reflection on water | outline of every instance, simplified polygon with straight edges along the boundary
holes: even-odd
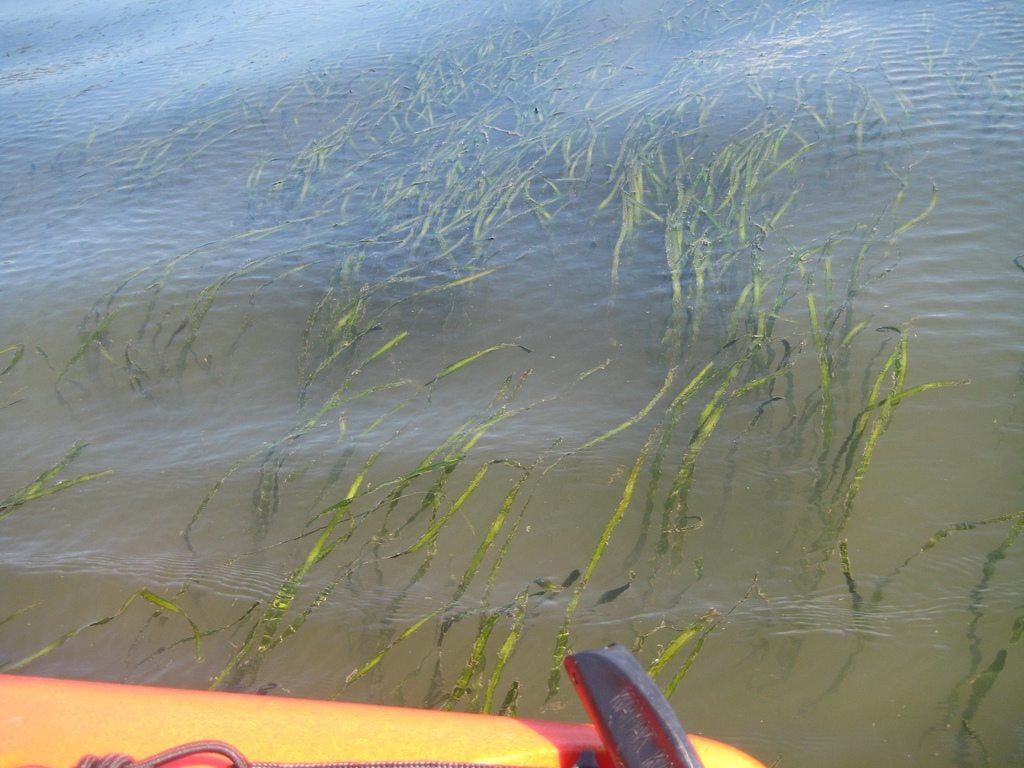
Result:
[[[250,689],[274,682],[286,693],[579,718],[556,667],[567,649],[628,642],[658,673],[686,724],[792,766],[892,761],[974,765],[1024,762],[1015,694],[1021,686],[1021,383],[1020,288],[1024,20],[1018,3],[687,2],[431,3],[290,4],[273,10],[243,0],[225,5],[174,4],[156,13],[127,3],[51,3],[0,12],[4,244],[0,265],[0,416],[9,447],[0,475],[0,665],[30,673]],[[186,616],[204,633],[199,655]]]

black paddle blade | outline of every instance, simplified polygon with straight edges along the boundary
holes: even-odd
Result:
[[[600,734],[604,746],[617,768],[704,768],[670,705],[631,653],[622,646],[614,644],[603,649],[576,653],[565,658],[565,667],[585,708]]]

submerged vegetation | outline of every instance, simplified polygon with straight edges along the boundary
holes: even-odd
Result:
[[[56,397],[67,409],[100,396],[138,398],[154,409],[172,408],[204,387],[227,387],[267,366],[291,365],[289,421],[216,467],[203,495],[179,501],[180,552],[200,561],[230,537],[240,543],[228,564],[288,563],[225,609],[208,613],[209,587],[184,579],[171,599],[140,585],[113,611],[27,653],[0,656],[2,669],[32,669],[86,631],[114,631],[144,602],[157,613],[137,620],[131,652],[141,667],[169,655],[219,688],[255,690],[287,674],[289,656],[311,654],[303,639],[326,631],[321,614],[363,626],[343,628],[346,645],[320,669],[323,693],[509,714],[555,707],[564,694],[561,662],[571,649],[613,640],[631,643],[670,696],[737,610],[766,597],[752,568],[737,593],[690,601],[685,595],[706,577],[705,539],[727,523],[755,451],[764,475],[792,473],[784,492],[792,509],[768,566],[796,562],[800,593],[842,583],[857,617],[872,616],[890,586],[955,532],[998,526],[1008,529],[968,597],[969,668],[946,702],[962,765],[987,760],[978,711],[1020,642],[1022,617],[994,655],[981,636],[985,591],[1022,531],[1022,513],[944,527],[868,594],[849,536],[889,435],[913,417],[911,401],[954,397],[963,379],[923,380],[913,373],[913,319],[863,297],[898,267],[904,243],[942,207],[942,192],[896,136],[915,122],[915,95],[835,22],[833,1],[652,4],[636,14],[589,2],[546,3],[525,22],[484,13],[464,30],[427,35],[416,54],[384,56],[374,67],[325,66],[296,81],[203,104],[164,134],[136,139],[123,127],[94,133],[84,149],[86,167],[132,192],[181,181],[244,137],[246,226],[146,265],[117,282],[84,316],[74,348],[50,368]],[[533,272],[558,274],[565,259],[599,307],[566,368],[532,326],[502,320],[507,286]],[[22,504],[107,474],[96,472],[56,481],[85,447],[78,442],[56,465],[0,502],[0,523]],[[859,172],[868,161],[873,210],[865,221],[820,203],[832,190],[823,177]],[[558,490],[586,467],[609,480],[585,520],[555,521]],[[592,422],[565,433],[508,439],[522,422],[524,434],[581,399],[602,403]],[[303,317],[288,319],[292,348],[261,352],[259,337],[283,321],[272,300],[279,291],[302,297]],[[27,353],[18,345],[0,350],[0,386]],[[17,632],[36,605],[0,619],[0,632]],[[835,49],[826,72],[807,62],[820,47]],[[1,410],[28,394],[0,388]],[[537,546],[555,574],[534,573]],[[989,94],[995,111],[1007,100],[997,83]],[[567,278],[561,300],[572,306],[574,280]],[[159,103],[137,118],[163,115]]]

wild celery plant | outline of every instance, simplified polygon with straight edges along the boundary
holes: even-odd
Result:
[[[719,613],[712,608],[699,617],[691,624],[678,631],[675,637],[665,645],[657,657],[648,665],[647,672],[655,681],[663,669],[670,664],[674,657],[692,642],[688,656],[663,688],[666,697],[671,697],[697,658],[707,637],[718,625]]]
[[[969,753],[972,747],[980,743],[973,729],[973,723],[979,707],[995,683],[1005,664],[1007,653],[1006,647],[998,649],[986,670],[980,671],[983,660],[983,642],[978,629],[985,613],[985,597],[998,565],[1004,559],[1024,531],[1024,512],[1017,514],[1002,541],[988,553],[982,566],[981,577],[970,593],[969,613],[971,617],[966,630],[969,661],[967,672],[951,692],[947,701],[946,725],[950,726],[959,720],[958,745],[962,755]],[[1020,638],[1019,619],[1007,639],[1011,644]],[[967,689],[967,700],[957,718],[955,714],[965,688]]]
[[[386,523],[375,537],[373,551],[377,551],[381,543],[397,536],[426,510],[431,509],[430,523],[425,533],[404,549],[384,559],[392,559],[427,549],[424,558],[417,570],[385,610],[385,614],[392,614],[411,588],[426,575],[435,558],[437,537],[478,488],[490,465],[501,463],[516,469],[521,473],[506,496],[485,537],[476,550],[444,612],[438,633],[438,647],[444,643],[453,624],[474,613],[479,614],[480,624],[471,655],[455,688],[444,699],[451,706],[469,692],[469,683],[482,663],[481,657],[498,618],[513,612],[517,617],[499,652],[502,667],[512,654],[524,629],[526,597],[517,598],[513,605],[496,608],[489,606],[489,600],[496,577],[517,534],[528,502],[524,503],[493,559],[485,585],[480,609],[459,609],[459,603],[477,574],[485,556],[506,524],[522,487],[541,460],[526,468],[512,460],[494,460],[480,467],[446,513],[439,510],[443,492],[451,474],[480,438],[496,423],[548,402],[548,398],[511,410],[507,407],[522,385],[513,386],[508,378],[489,407],[498,406],[491,416],[482,415],[461,426],[423,461],[430,461],[446,454],[451,464],[441,471],[416,512],[394,531],[388,531]],[[346,685],[356,681],[375,666],[397,641],[391,632],[391,637],[371,660],[346,680]],[[495,672],[488,683],[490,694],[484,698],[489,705],[501,672]],[[396,636],[403,639],[424,625],[418,621]],[[404,482],[393,492],[388,515],[399,500],[394,493],[400,493],[408,486]],[[606,365],[602,364],[579,375],[575,381],[579,383]],[[565,584],[565,589],[577,579],[571,575]],[[435,611],[422,621],[427,621],[438,616]]]
[[[13,370],[22,360],[24,356],[25,348],[24,344],[14,344],[0,350],[0,365],[4,365],[0,372],[0,377],[3,377]],[[6,393],[0,394],[0,411],[18,402],[18,397],[25,391],[23,388],[12,393]]]
[[[18,508],[27,503],[68,489],[77,485],[113,474],[113,469],[83,474],[73,478],[62,480],[56,480],[78,457],[88,444],[79,442],[75,444],[56,464],[39,475],[35,481],[17,489],[0,501],[0,522],[8,517]]]
[[[632,552],[627,559],[627,564],[634,564],[643,550],[653,515],[656,496],[660,485],[666,453],[672,440],[672,434],[682,415],[683,410],[687,404],[708,381],[715,369],[714,364],[709,362],[677,393],[666,410],[660,438],[652,460],[651,472],[645,502],[645,508],[639,535]],[[666,531],[667,520],[663,519],[661,531]]]
[[[395,610],[406,594],[425,574],[433,562],[437,538],[445,527],[467,502],[477,489],[491,466],[501,460],[485,462],[445,513],[440,512],[443,492],[452,474],[475,444],[491,426],[515,414],[506,407],[517,391],[508,378],[490,405],[497,408],[491,416],[481,415],[461,426],[424,459],[413,473],[394,482],[391,491],[379,504],[379,508],[386,508],[378,533],[372,537],[369,556],[375,561],[388,560],[415,554],[426,548],[425,558],[404,589],[399,590],[385,613],[390,613]],[[440,470],[420,507],[392,532],[388,526],[388,517],[402,499],[402,495],[414,479],[436,468]],[[441,608],[391,638],[377,654],[346,678],[346,685],[356,681],[374,668],[393,646],[415,632],[446,608]],[[382,556],[379,551],[382,544],[397,537],[428,509],[432,511],[427,529],[413,542],[398,552]],[[524,476],[506,500],[505,512],[514,502]],[[464,575],[463,584],[467,587],[475,572],[475,568]],[[474,560],[478,565],[485,547]],[[435,463],[440,457],[444,457],[440,464]]]
[[[561,666],[568,652],[570,628],[583,592],[587,587],[616,529],[622,521],[630,505],[640,472],[647,460],[648,455],[660,432],[660,428],[655,428],[648,437],[633,463],[632,467],[624,485],[622,495],[614,511],[607,521],[598,541],[582,574],[574,587],[567,605],[563,622],[556,638],[555,646],[548,684],[548,700],[557,694],[562,673]]]
[[[374,453],[368,460],[363,470],[354,480],[345,496],[323,512],[328,518],[327,523],[311,533],[318,533],[314,542],[301,563],[291,571],[278,589],[269,606],[250,629],[242,646],[234,654],[223,669],[215,676],[211,687],[218,687],[242,674],[251,674],[267,652],[294,631],[278,629],[297,596],[299,590],[314,567],[330,555],[333,550],[351,538],[356,532],[366,513],[359,515],[351,509],[353,503],[361,496],[388,488],[440,467],[433,466],[376,486],[372,491],[362,491],[366,476],[379,454]],[[321,602],[327,595],[318,595],[314,602]],[[344,523],[347,527],[342,533],[335,533]],[[332,584],[338,583],[339,577]]]
[[[943,527],[929,537],[922,546],[888,574],[877,580],[873,594],[867,600],[862,597],[853,578],[846,540],[839,544],[844,577],[851,595],[853,609],[869,615],[883,606],[884,592],[921,557],[926,555],[956,533],[975,531],[983,527],[1010,523],[1009,529],[1000,543],[988,553],[982,566],[981,579],[970,591],[969,620],[966,630],[968,660],[967,669],[946,696],[943,724],[930,729],[935,732],[955,729],[956,764],[967,766],[987,762],[984,742],[974,721],[980,706],[996,683],[1006,664],[1008,648],[1019,641],[1024,633],[1024,616],[1018,617],[1011,625],[1009,635],[991,657],[989,664],[983,669],[984,658],[982,640],[977,628],[986,615],[983,595],[988,589],[998,563],[1004,559],[1024,529],[1024,510],[984,520],[956,522]],[[853,662],[867,647],[859,634],[857,645],[826,693],[834,693],[853,667]]]
[[[89,622],[65,633],[36,651],[22,658],[6,661],[0,661],[0,673],[12,672],[23,668],[55,651],[80,634],[94,628],[109,624],[124,615],[135,602],[140,599],[153,605],[160,611],[170,612],[183,618],[190,627],[197,661],[201,660],[201,642],[202,634],[199,628],[176,603],[155,593],[148,589],[142,589],[128,596],[113,614]]]
[[[4,367],[0,371],[0,376],[6,375],[13,369],[14,369],[23,358],[25,349],[24,344],[14,344],[0,350],[0,359],[6,358]]]

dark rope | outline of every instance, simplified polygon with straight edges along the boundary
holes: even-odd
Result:
[[[164,751],[137,762],[132,757],[121,754],[112,754],[99,757],[88,755],[80,759],[75,768],[157,768],[175,760],[195,755],[214,754],[226,757],[234,768],[251,768],[249,761],[234,746],[218,741],[203,741],[184,744]]]
[[[220,741],[198,741],[184,744],[164,751],[140,761],[123,754],[110,754],[100,757],[88,755],[81,758],[74,768],[157,768],[179,759],[199,755],[219,755],[228,759],[231,768],[516,768],[512,766],[470,764],[463,762],[433,761],[389,761],[355,762],[287,763],[252,763],[235,747]],[[572,768],[597,768],[592,753],[584,752],[579,757],[590,756],[591,762],[578,761]]]

